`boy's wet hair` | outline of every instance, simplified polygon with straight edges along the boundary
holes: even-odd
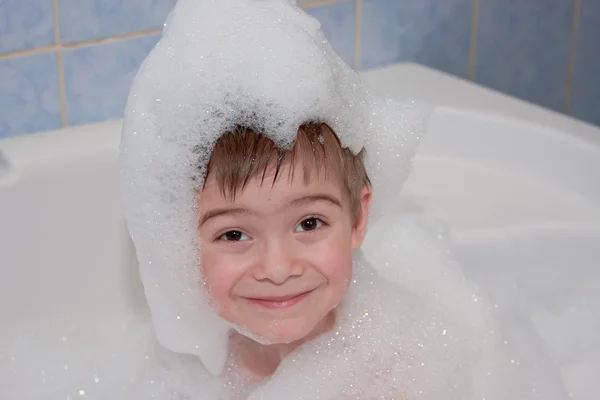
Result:
[[[292,180],[300,167],[304,181],[308,182],[311,178],[320,177],[337,180],[342,186],[350,201],[352,215],[355,220],[359,215],[361,192],[365,185],[371,185],[364,164],[364,149],[355,156],[348,148],[342,148],[340,141],[332,130],[324,123],[306,123],[299,127],[295,144],[290,150],[279,149],[271,139],[249,128],[239,127],[221,136],[215,144],[207,169],[206,177],[212,174],[223,195],[228,198],[234,199],[238,190],[242,190],[250,180],[259,177],[263,184],[267,175],[273,186],[281,178],[283,165],[289,166],[287,179]]]

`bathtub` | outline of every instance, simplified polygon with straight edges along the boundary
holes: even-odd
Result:
[[[414,210],[444,223],[467,275],[478,282],[494,302],[521,316],[551,352],[568,392],[576,399],[598,399],[600,368],[600,249],[600,129],[578,121],[421,66],[400,64],[362,73],[375,90],[394,96],[412,96],[425,99],[436,105],[427,136],[416,159],[414,171],[398,201],[398,208]],[[11,399],[26,391],[31,398],[55,398],[51,390],[71,391],[73,398],[91,396],[100,378],[93,373],[97,358],[112,354],[126,339],[148,327],[149,315],[137,274],[136,257],[121,214],[115,174],[121,122],[115,121],[2,140],[0,150],[0,399]],[[26,371],[27,376],[15,375],[15,370]]]

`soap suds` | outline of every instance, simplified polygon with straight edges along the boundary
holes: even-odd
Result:
[[[367,171],[373,183],[372,224],[385,212],[390,196],[397,196],[408,173],[428,110],[413,103],[382,99],[372,94],[356,73],[343,63],[324,37],[319,22],[288,1],[278,0],[180,0],[169,18],[162,38],[143,64],[133,84],[125,116],[120,159],[121,181],[128,226],[136,247],[146,294],[160,343],[171,351],[197,355],[214,375],[221,372],[226,358],[227,333],[232,327],[216,316],[202,287],[196,237],[196,189],[201,188],[212,147],[221,135],[239,125],[247,127],[266,135],[282,148],[288,148],[294,142],[299,125],[308,122],[324,122],[332,128],[344,146],[356,153],[364,147],[367,152]]]

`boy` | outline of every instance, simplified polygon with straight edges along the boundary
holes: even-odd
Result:
[[[304,342],[320,335],[335,326],[336,306],[342,301],[352,277],[352,251],[360,248],[367,226],[371,188],[363,162],[364,151],[355,156],[347,149],[342,149],[338,139],[327,125],[313,123],[300,126],[294,147],[287,151],[280,151],[271,140],[249,129],[239,128],[221,137],[217,142],[208,165],[207,178],[198,200],[200,241],[202,248],[202,272],[209,291],[216,301],[220,316],[238,326],[242,326],[265,345],[235,335],[232,340],[240,344],[240,363],[257,380],[270,376],[283,358]]]

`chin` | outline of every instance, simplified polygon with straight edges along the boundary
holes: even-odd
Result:
[[[245,332],[240,332],[260,343],[265,345],[288,344],[304,339],[311,334],[319,323],[319,321],[310,321],[293,319],[295,320],[272,320],[256,327]]]
[[[275,339],[276,343],[281,344],[288,344],[299,341],[305,338],[310,335],[316,325],[305,326],[301,325],[302,326],[290,326],[283,329],[279,330],[279,332],[275,332]]]

